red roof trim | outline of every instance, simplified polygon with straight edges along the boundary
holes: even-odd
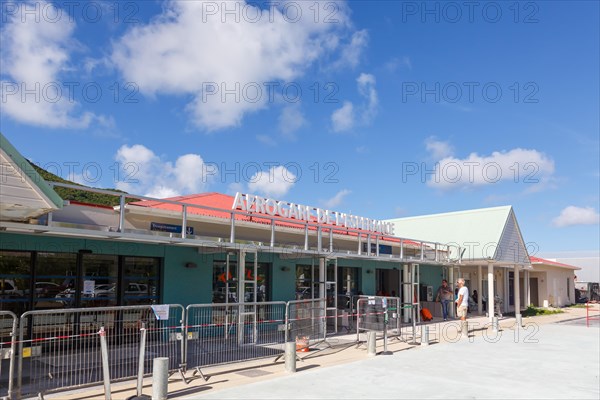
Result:
[[[530,262],[533,263],[545,264],[554,266],[571,268],[572,269],[582,269],[579,267],[567,264],[557,262],[538,257],[530,256]]]
[[[177,201],[197,205],[201,207],[209,207],[218,209],[220,210],[214,210],[203,208],[196,208],[192,206],[187,207],[187,214],[203,215],[218,218],[231,219],[232,206],[234,201],[234,197],[226,194],[211,192],[184,196],[180,196],[164,199],[170,201]],[[128,203],[131,205],[156,209],[181,212],[183,206],[175,204],[163,202],[159,200],[145,200],[136,202]],[[235,220],[267,225],[271,225],[271,216],[260,213],[250,212],[250,215],[236,214]],[[305,221],[288,218],[279,217],[275,221],[275,226],[299,229],[304,229]],[[334,234],[358,237],[358,232],[354,231],[349,231],[336,225],[319,224],[327,235],[331,229]],[[401,238],[381,235],[380,241],[396,243],[400,243]],[[404,240],[404,244],[414,245],[419,246],[419,242],[408,240]],[[317,231],[317,226],[309,226],[308,229],[312,231]],[[361,230],[361,234],[366,235],[369,233],[376,234],[366,230]],[[311,222],[317,224],[316,218],[312,217]],[[366,242],[366,236],[363,237]]]

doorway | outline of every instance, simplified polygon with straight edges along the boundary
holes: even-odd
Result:
[[[376,269],[376,294],[379,295],[396,297],[399,296],[399,290],[400,274],[399,270],[395,269]]]
[[[538,278],[530,278],[530,301],[535,307],[539,307],[538,283]]]

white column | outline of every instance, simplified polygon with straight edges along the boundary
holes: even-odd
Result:
[[[504,287],[503,306],[503,313],[508,313],[509,311],[509,300],[508,302],[509,296],[509,268],[502,268],[501,271],[503,271],[504,277],[503,281],[504,283]]]
[[[409,271],[409,267],[407,264],[403,264],[402,267],[403,283],[401,287],[404,305],[412,304],[411,291],[412,293],[412,285],[409,285],[410,280]],[[411,310],[407,308],[403,308],[404,316],[404,322],[407,323],[410,321]]]
[[[238,260],[238,304],[240,304],[238,312],[238,326],[244,326],[245,323],[243,311],[245,299],[245,258],[246,254],[245,250],[240,250]],[[244,329],[237,329],[237,336],[238,342],[241,346],[244,342]]]
[[[246,254],[245,250],[240,250],[238,254],[239,254],[238,261],[238,274],[237,272],[238,280],[238,288],[237,292],[238,298],[238,302],[241,303],[245,302],[245,258]]]
[[[520,303],[520,292],[519,271],[519,267],[518,265],[514,265],[514,298],[515,316],[520,313],[521,308]]]
[[[524,292],[525,290],[524,297],[524,302],[525,302],[524,306],[527,307],[531,304],[530,293],[530,274],[529,270],[525,270],[524,273]]]
[[[482,266],[478,264],[477,269],[477,291],[478,295],[477,306],[478,314],[481,315],[482,313]]]
[[[488,314],[490,322],[491,322],[494,315],[494,281],[493,264],[489,263],[488,266],[488,291],[487,302]]]
[[[326,276],[325,259],[321,257],[320,259],[319,257],[319,298],[323,299],[326,298],[326,286],[325,282],[326,280]]]
[[[449,269],[449,277],[448,282],[453,294],[454,294],[455,282],[456,278],[454,276],[454,268],[452,265]],[[453,300],[449,305],[449,316],[452,317],[456,317],[454,302],[454,295],[452,296]]]

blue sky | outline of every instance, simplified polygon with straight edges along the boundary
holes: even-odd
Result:
[[[264,2],[133,2],[2,2],[1,63],[2,96],[1,131],[26,157],[60,175],[96,187],[117,187],[136,194],[163,196],[210,191],[233,193],[243,191],[374,218],[389,218],[513,204],[525,240],[539,253],[599,249],[599,108],[599,2],[442,2],[356,1],[346,2],[280,1],[277,6]]]

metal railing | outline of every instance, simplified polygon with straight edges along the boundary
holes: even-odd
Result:
[[[305,300],[288,301],[286,308],[286,341],[296,340],[298,350],[303,350],[312,345],[325,341],[327,334],[326,311],[326,299],[309,299]]]
[[[267,215],[250,211],[225,209],[166,199],[160,199],[144,196],[127,194],[103,189],[88,188],[75,185],[55,182],[48,182],[51,186],[109,195],[119,198],[119,208],[115,216],[114,227],[103,226],[102,228],[118,236],[127,235],[125,212],[126,208],[136,206],[128,205],[128,201],[152,201],[181,207],[181,215],[177,217],[182,228],[181,233],[171,234],[165,240],[195,240],[196,236],[187,231],[193,227],[191,215],[206,215],[210,213],[217,215],[216,219],[229,219],[229,237],[213,237],[214,242],[234,244],[239,241],[249,240],[255,242],[254,239],[240,237],[236,231],[238,223],[254,222],[258,228],[268,227],[270,231],[269,238],[265,240],[266,246],[271,248],[282,247],[292,251],[312,251],[330,253],[336,252],[335,237],[356,237],[358,245],[357,251],[341,250],[343,254],[382,258],[386,260],[411,261],[407,259],[435,262],[445,262],[460,261],[462,252],[460,246],[416,239],[401,238],[387,234],[356,228],[327,224],[323,225],[311,220],[311,221]],[[277,242],[278,229],[296,229],[302,235],[304,240],[291,246],[287,243]],[[397,254],[380,254],[380,245],[383,241],[397,249]],[[134,233],[148,233],[154,242],[160,237],[160,232],[133,229]],[[362,251],[361,244],[364,236],[368,245],[366,251]],[[52,212],[48,218],[48,227],[52,226]],[[106,238],[106,231],[101,234]],[[407,249],[412,252],[409,257]],[[375,245],[373,250],[371,244]],[[450,258],[454,256],[456,260]]]
[[[188,369],[193,369],[201,374],[201,368],[268,357],[275,357],[283,353],[286,334],[285,330],[286,302],[258,302],[256,303],[222,304],[199,304],[189,305],[186,309],[186,364]]]
[[[102,358],[99,334],[102,330],[106,339],[110,378],[115,381],[133,378],[138,374],[140,354],[144,354],[143,369],[144,374],[151,374],[153,357],[169,357],[169,371],[185,371],[184,338],[184,310],[181,305],[139,306],[106,307],[73,309],[27,311],[20,317],[19,330],[18,385],[19,395],[35,395],[100,383],[103,379],[102,366]],[[145,339],[142,343],[142,333]]]
[[[0,397],[6,397],[12,400],[13,396],[14,373],[17,325],[17,317],[12,311],[0,311],[0,391]]]
[[[371,331],[381,332],[387,335],[388,331],[392,330],[395,335],[399,335],[401,328],[401,320],[400,315],[401,303],[400,298],[396,297],[372,296],[361,296],[357,301],[357,323],[356,327],[357,337],[357,342],[360,342],[360,332]]]
[[[194,304],[185,308],[180,305],[149,305],[27,311],[19,318],[10,311],[0,311],[0,329],[2,333],[0,374],[1,378],[0,395],[11,399],[72,389],[104,383],[108,398],[110,394],[110,382],[137,378],[138,396],[142,391],[142,377],[151,373],[153,358],[168,357],[170,373],[180,372],[184,380],[187,370],[202,374],[201,368],[273,357],[277,360],[285,354],[285,343],[296,340],[296,351],[305,351],[328,340],[326,298],[290,301],[223,304]],[[356,316],[356,342],[360,343],[360,332],[373,331],[384,335],[386,347],[388,333],[398,338],[402,333],[401,316],[402,304],[399,298],[378,296],[347,296],[349,300],[347,305],[352,317]],[[414,338],[415,309],[411,309]],[[17,378],[13,389],[13,374]]]

